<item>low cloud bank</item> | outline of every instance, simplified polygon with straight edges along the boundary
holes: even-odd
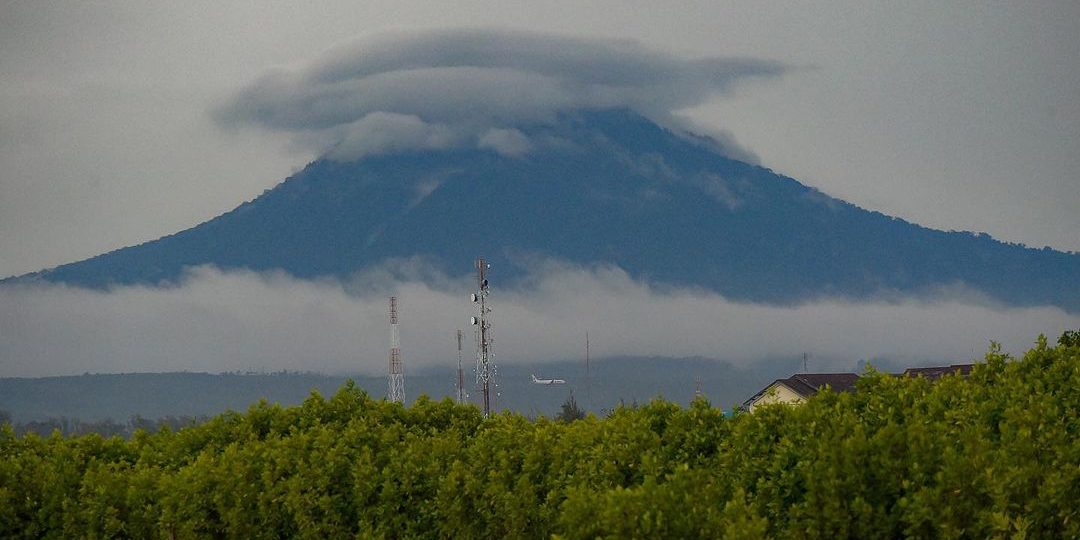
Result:
[[[677,58],[630,41],[589,39],[516,31],[462,29],[407,33],[384,34],[332,50],[307,66],[270,72],[247,86],[214,113],[221,123],[230,126],[252,126],[293,133],[301,144],[317,148],[333,159],[348,161],[372,154],[403,150],[476,146],[517,155],[528,148],[528,143],[491,130],[505,130],[523,122],[549,122],[558,111],[582,108],[628,107],[665,124],[674,122],[672,113],[729,93],[736,82],[747,77],[777,76],[786,69],[780,63],[750,58]],[[720,145],[743,157],[752,154],[737,148],[732,137],[721,132]]]
[[[0,376],[41,376],[115,372],[304,370],[377,374],[385,372],[388,343],[387,296],[399,297],[402,348],[407,370],[456,364],[455,329],[467,332],[466,358],[471,358],[471,279],[432,275],[429,270],[378,269],[349,281],[305,281],[274,273],[228,272],[199,267],[177,286],[167,288],[123,287],[106,292],[44,284],[0,287]],[[822,301],[793,308],[736,303],[700,290],[655,288],[633,280],[617,268],[587,268],[547,264],[521,289],[501,290],[495,273],[492,299],[496,357],[500,364],[527,363],[580,358],[585,329],[590,333],[594,358],[617,355],[702,356],[747,365],[762,359],[813,353],[818,369],[852,369],[858,360],[887,357],[910,365],[967,361],[980,356],[993,339],[1015,354],[1026,350],[1040,332],[1052,337],[1080,326],[1080,317],[1049,307],[1014,309],[995,308],[956,299],[869,302]]]

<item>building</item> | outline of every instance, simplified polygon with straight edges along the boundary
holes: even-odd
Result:
[[[907,368],[901,376],[912,377],[916,377],[921,376],[931,381],[936,381],[945,375],[954,373],[965,377],[969,375],[974,365],[975,364],[955,364],[948,366],[927,367],[917,368]]]
[[[853,391],[855,383],[859,377],[856,373],[806,373],[794,375],[785,379],[778,379],[744,402],[742,408],[748,411],[753,411],[756,406],[772,403],[799,403],[827,387],[837,392]]]
[[[853,391],[859,376],[854,373],[805,373],[794,375],[785,379],[778,379],[745,401],[742,406],[742,410],[751,411],[757,406],[772,403],[801,403],[827,386],[837,392]],[[975,364],[953,364],[948,366],[909,368],[899,375],[903,377],[922,377],[932,382],[946,375],[955,374],[966,377],[971,373]]]

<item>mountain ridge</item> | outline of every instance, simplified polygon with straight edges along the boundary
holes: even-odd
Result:
[[[674,133],[625,108],[561,113],[556,121],[517,127],[529,150],[512,155],[488,148],[454,148],[370,155],[349,163],[321,158],[254,199],[200,225],[148,242],[17,278],[95,287],[176,282],[187,267],[210,264],[223,269],[282,270],[299,278],[345,277],[386,260],[423,256],[449,275],[461,275],[481,253],[498,265],[501,278],[512,282],[530,272],[515,254],[533,253],[578,264],[612,264],[638,279],[677,286],[700,286],[740,301],[791,304],[823,297],[866,299],[895,294],[914,295],[960,286],[1001,304],[1017,306],[1050,305],[1080,313],[1080,254],[1002,243],[985,234],[933,230],[837,199],[771,170],[722,156],[703,138]]]

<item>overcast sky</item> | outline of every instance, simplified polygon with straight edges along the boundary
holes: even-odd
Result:
[[[171,3],[1,2],[0,15],[0,275],[12,275],[77,260],[184,229],[250,200],[314,158],[316,151],[283,132],[222,124],[213,114],[270,68],[294,69],[349,41],[390,30],[478,27],[554,32],[575,37],[633,40],[645,48],[677,58],[748,57],[790,66],[782,76],[751,80],[681,113],[704,131],[726,131],[768,167],[851,202],[936,228],[985,231],[1002,240],[1080,251],[1080,5],[1076,2],[814,2],[678,2],[454,3],[404,2],[257,3],[181,2]]]
[[[935,228],[985,231],[1003,240],[1080,252],[1080,2],[797,2],[497,2],[349,2],[320,3],[120,2],[1,2],[0,17],[0,274],[10,275],[62,264],[191,227],[259,194],[313,159],[315,151],[283,133],[222,126],[211,113],[270,68],[300,66],[343,43],[389,30],[474,27],[551,31],[574,37],[634,40],[651,50],[681,58],[752,56],[794,67],[781,77],[747,81],[732,92],[683,112],[704,131],[728,131],[766,166],[851,202]]]
[[[494,27],[511,50],[515,31],[562,36],[558,51],[593,55],[595,42],[625,44],[619,55],[595,54],[594,59],[645,66],[683,78],[664,105],[704,133],[724,133],[770,168],[845,200],[933,228],[984,231],[1004,240],[1080,252],[1080,2],[685,2],[405,2],[12,2],[0,0],[0,276],[35,271],[160,237],[214,217],[274,186],[327,148],[297,136],[297,124],[245,113],[237,96],[264,96],[274,111],[287,112],[302,91],[325,96],[320,83],[355,42],[392,31],[397,36],[425,36],[431,30]],[[403,330],[411,366],[437,362],[464,314],[454,276],[437,285],[406,279],[373,288],[371,275],[351,284],[298,282],[282,276],[202,270],[178,288],[124,287],[107,294],[59,285],[17,286],[0,292],[0,376],[171,369],[346,368],[361,354],[374,371],[384,365],[384,303],[389,290],[398,292],[406,306],[425,306]],[[612,269],[552,268],[536,289],[500,292],[500,349],[511,362],[573,356],[582,322],[591,327],[605,354],[728,355],[733,362],[769,354],[796,355],[806,349],[844,364],[883,354],[919,362],[971,359],[994,338],[1020,353],[1039,332],[1054,336],[1079,320],[1056,309],[1003,309],[954,291],[933,301],[820,302],[794,309],[741,305],[701,291],[655,291]],[[327,125],[369,130],[379,126],[416,127],[416,121],[362,107],[330,118]],[[739,80],[701,81],[683,67],[717,66]],[[631,84],[619,99],[651,103],[652,83],[642,93]],[[419,48],[395,57],[393,46],[381,50],[405,66],[428,53]],[[419,124],[423,140],[461,119],[442,118],[436,127]],[[785,338],[759,342],[761,327],[785,327]],[[425,100],[403,100],[395,112],[420,113]],[[545,75],[542,54],[516,65]],[[267,72],[292,73],[291,84],[267,84]],[[589,83],[593,73],[579,68],[571,81]],[[374,112],[365,124],[349,114]],[[543,283],[576,284],[548,291]],[[580,320],[567,320],[566,309],[576,309]],[[358,282],[367,294],[346,294]]]
[[[986,232],[1004,240],[1080,252],[1080,2],[813,2],[607,2],[449,3],[419,2],[247,3],[191,2],[0,2],[0,276],[24,273],[81,259],[188,228],[251,200],[326,150],[348,159],[404,144],[438,149],[470,141],[511,152],[528,150],[506,123],[519,114],[543,114],[556,106],[622,103],[723,138],[725,147],[839,198],[931,227]],[[121,287],[104,293],[59,285],[17,285],[0,289],[0,377],[126,371],[263,369],[382,370],[386,362],[385,296],[397,293],[403,304],[403,350],[411,368],[444,362],[452,334],[468,318],[467,277],[419,278],[378,268],[347,282],[296,280],[280,275],[198,269],[176,288]],[[1080,317],[1052,308],[1010,309],[958,288],[930,298],[881,299],[855,303],[826,299],[794,308],[740,304],[700,290],[659,289],[629,279],[619,269],[566,267],[554,262],[540,268],[532,287],[496,291],[500,362],[537,361],[577,357],[582,327],[590,329],[597,356],[624,354],[719,357],[736,362],[809,352],[833,369],[850,369],[858,359],[888,357],[910,365],[974,359],[993,338],[1018,354],[1041,332],[1053,336],[1080,323]],[[761,328],[785,328],[764,340]],[[486,53],[491,42],[504,54]]]

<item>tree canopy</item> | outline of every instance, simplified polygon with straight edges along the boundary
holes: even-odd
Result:
[[[192,427],[139,432],[129,440],[98,436],[17,436],[9,425],[0,431],[0,536],[13,538],[112,537],[152,538],[505,537],[623,538],[628,537],[736,538],[769,537],[805,538],[935,536],[955,538],[1016,536],[1079,537],[1080,529],[1080,344],[1063,341],[1055,347],[1044,338],[1018,360],[993,347],[967,377],[949,375],[935,382],[868,371],[852,393],[821,392],[799,406],[776,404],[730,417],[701,398],[685,408],[660,400],[570,422],[504,413],[485,420],[476,407],[422,398],[409,407],[374,399],[349,383],[328,399],[314,392],[302,405],[286,408],[260,401],[243,413],[229,412]]]

